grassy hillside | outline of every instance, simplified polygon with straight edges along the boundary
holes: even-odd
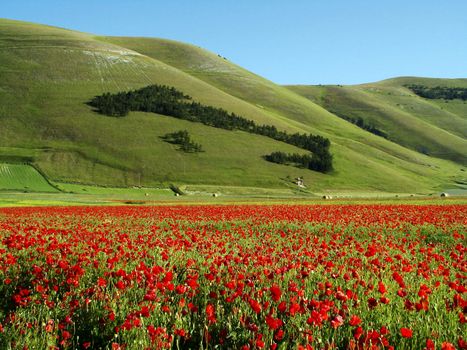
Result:
[[[467,79],[436,79],[407,77],[392,79],[376,83],[353,86],[292,86],[288,88],[331,111],[341,116],[353,118],[361,118],[366,122],[373,125],[387,133],[390,140],[419,152],[433,156],[452,160],[462,164],[467,164],[467,102],[460,100],[432,100],[419,97],[404,86],[410,84],[418,84],[426,86],[442,86],[467,87]]]
[[[457,166],[425,157],[417,152],[413,152],[366,132],[335,116],[311,101],[269,81],[243,69],[218,55],[194,46],[164,39],[113,37],[104,37],[99,39],[123,46],[176,67],[193,76],[203,80],[234,96],[261,108],[279,120],[274,121],[288,124],[283,128],[294,128],[324,135],[333,141],[336,168],[345,170],[323,180],[331,180],[325,186],[344,186],[353,184],[375,186],[382,189],[395,183],[389,179],[396,179],[401,186],[408,185],[407,177],[417,177],[430,173],[435,176],[430,170],[444,168],[445,171],[454,171],[457,175],[462,177]],[[418,171],[415,162],[422,166]],[[427,163],[431,169],[426,169]],[[349,176],[353,177],[350,181]]]
[[[32,166],[24,164],[16,164],[0,163],[0,190],[9,190],[45,192],[58,192],[58,190],[48,183],[46,179],[35,169]]]
[[[53,180],[116,185],[122,186],[138,184],[155,185],[161,182],[182,181],[190,183],[239,184],[278,186],[281,178],[295,171],[288,167],[274,165],[262,160],[261,155],[277,150],[294,151],[299,149],[261,137],[234,132],[228,132],[166,117],[134,113],[126,119],[115,119],[96,114],[85,103],[95,95],[108,91],[120,91],[156,83],[174,85],[206,104],[221,106],[266,123],[269,118],[254,107],[230,96],[207,84],[162,63],[126,49],[95,41],[90,36],[59,29],[2,20],[0,28],[0,54],[2,77],[0,96],[2,114],[1,144],[16,149],[44,149],[34,154],[34,160]],[[175,147],[162,141],[160,136],[181,129],[188,129],[207,151],[200,155],[187,155],[177,151]]]
[[[172,183],[199,185],[271,187],[282,188],[291,186],[288,178],[303,176],[312,191],[318,192],[338,190],[376,190],[400,192],[427,192],[445,187],[465,176],[459,164],[425,155],[371,134],[339,118],[309,99],[247,71],[214,54],[193,46],[159,39],[99,37],[58,28],[8,20],[0,20],[0,123],[0,158],[27,160],[39,166],[52,181],[119,186],[155,186]],[[131,112],[126,118],[112,118],[97,114],[85,103],[96,95],[139,88],[151,84],[164,84],[172,86],[192,96],[194,100],[239,114],[260,124],[272,124],[281,130],[318,134],[331,139],[335,171],[327,175],[303,169],[269,163],[261,157],[274,151],[304,152],[298,148],[261,136],[235,131],[227,131],[155,114]],[[161,139],[164,134],[187,128],[195,141],[201,144],[206,152],[195,154],[183,153]],[[462,137],[451,133],[456,137],[440,143],[450,151]],[[449,106],[451,114],[459,107]]]

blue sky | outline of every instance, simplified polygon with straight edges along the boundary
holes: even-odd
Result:
[[[97,34],[162,37],[192,43],[224,56],[230,60],[256,73],[281,84],[351,84],[375,81],[391,77],[409,75],[435,77],[467,77],[467,0],[281,0],[41,0],[0,0],[0,17],[48,24]]]

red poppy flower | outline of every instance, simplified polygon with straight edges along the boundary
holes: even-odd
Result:
[[[277,302],[278,301],[280,300],[282,293],[280,287],[276,285],[274,285],[270,287],[270,291],[272,296],[273,301]]]
[[[378,285],[378,291],[382,294],[384,294],[387,290],[384,284],[385,283],[379,282]]]
[[[362,321],[361,320],[358,316],[354,315],[352,315],[349,321],[349,323],[351,326],[355,326],[359,325]]]
[[[441,346],[441,350],[456,350],[455,346],[451,343],[447,342],[443,342]]]
[[[217,319],[216,321],[215,309],[214,305],[210,304],[207,304],[206,309],[206,316],[210,324],[216,323]]]
[[[257,301],[253,299],[249,299],[249,303],[250,307],[255,311],[253,312],[260,313],[262,308],[261,309],[261,304]]]
[[[270,329],[275,330],[281,327],[283,323],[281,319],[272,317],[272,316],[267,315],[266,318],[266,322],[268,325]]]
[[[435,344],[432,340],[428,338],[426,341],[426,346],[425,350],[435,350]]]
[[[411,329],[406,328],[402,328],[400,329],[402,337],[407,338],[412,338],[413,333]]]

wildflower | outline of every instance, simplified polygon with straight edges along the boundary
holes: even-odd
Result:
[[[402,328],[400,329],[402,337],[407,338],[412,338],[413,333],[411,329],[406,328]]]

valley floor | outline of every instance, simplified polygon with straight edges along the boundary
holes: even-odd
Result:
[[[457,195],[453,195],[443,199],[437,194],[429,195],[399,194],[379,192],[345,192],[329,194],[297,195],[289,192],[271,189],[253,189],[257,192],[245,192],[246,188],[241,188],[236,192],[229,187],[225,193],[215,192],[217,197],[213,196],[213,192],[196,191],[182,196],[177,196],[169,189],[125,189],[97,188],[91,189],[88,185],[86,193],[61,193],[0,191],[0,207],[33,206],[60,206],[103,205],[110,206],[133,205],[169,205],[221,204],[223,205],[244,203],[249,204],[272,204],[276,203],[285,204],[356,204],[360,203],[411,204],[467,204],[467,194],[465,190]],[[323,196],[328,196],[327,200]]]

